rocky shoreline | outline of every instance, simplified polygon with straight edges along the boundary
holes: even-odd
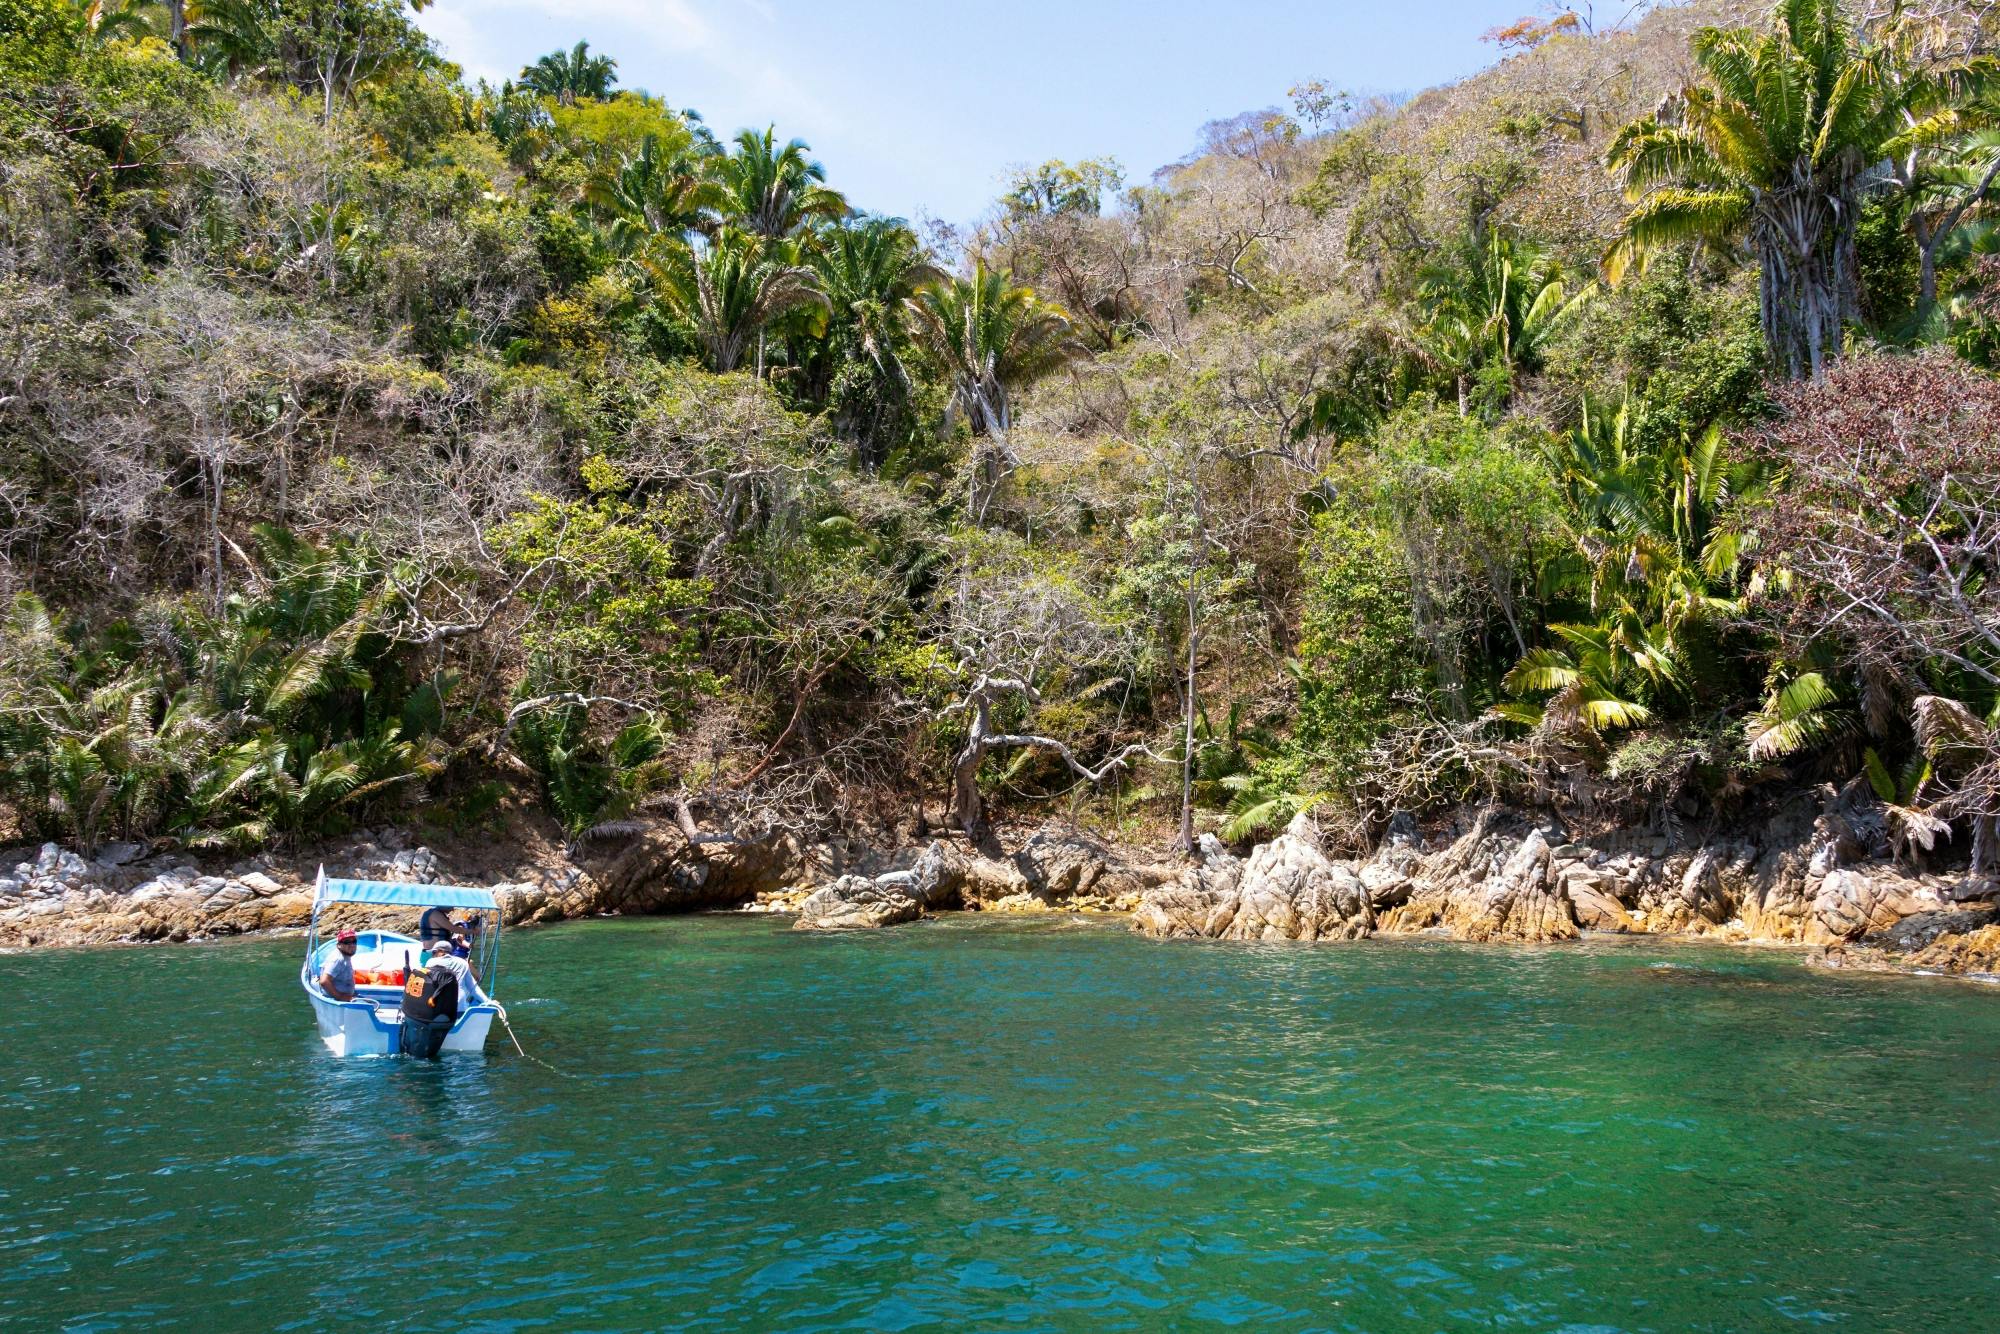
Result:
[[[575,861],[549,845],[479,852],[406,845],[395,830],[288,858],[266,855],[225,865],[112,844],[87,857],[51,844],[0,854],[0,949],[186,941],[303,927],[309,917],[313,873],[405,881],[491,884],[509,924],[731,908],[794,914],[799,930],[879,929],[946,911],[1109,913],[1127,916],[1134,930],[1162,940],[1347,941],[1372,936],[1434,935],[1462,941],[1548,943],[1607,933],[1810,947],[1826,965],[1976,975],[2000,973],[2000,882],[1918,871],[1891,860],[1880,818],[1851,794],[1824,793],[1816,804],[1796,801],[1754,829],[1688,839],[1622,829],[1587,837],[1552,819],[1493,807],[1427,829],[1399,818],[1371,857],[1330,857],[1307,817],[1241,857],[1208,836],[1189,862],[1137,857],[1072,827],[1043,827],[1005,856],[976,855],[958,841],[838,840],[808,845],[788,836],[743,837],[664,822],[639,826]]]

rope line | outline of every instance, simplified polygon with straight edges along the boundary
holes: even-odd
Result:
[[[513,1029],[504,1009],[497,1014],[518,1054],[523,1058],[563,1078],[582,1078],[562,1070],[536,1056],[526,1053]]]

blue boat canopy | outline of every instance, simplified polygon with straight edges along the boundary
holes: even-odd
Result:
[[[499,905],[490,891],[482,888],[365,881],[328,878],[320,882],[315,898],[316,905],[339,902],[414,907],[439,907],[498,911]]]

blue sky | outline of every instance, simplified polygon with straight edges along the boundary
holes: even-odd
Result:
[[[1496,56],[1479,34],[1539,8],[1537,0],[1373,0],[1263,0],[1202,4],[1186,0],[1015,0],[1010,4],[919,0],[437,0],[418,20],[470,77],[505,78],[539,55],[582,38],[619,61],[620,82],[700,110],[719,135],[773,120],[782,137],[804,137],[852,203],[874,211],[968,223],[988,206],[1009,168],[1053,157],[1117,156],[1134,182],[1187,153],[1203,122],[1284,101],[1287,87],[1306,77],[1369,92],[1412,91],[1470,73]]]

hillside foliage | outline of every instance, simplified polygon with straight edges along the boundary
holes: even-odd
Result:
[[[2000,866],[2000,425],[1993,370],[2000,353],[2000,26],[1987,6],[1905,4],[1863,16],[1833,0],[1667,5],[1607,32],[1567,13],[1499,28],[1491,70],[1407,100],[1359,97],[1306,78],[1278,105],[1203,126],[1188,156],[1135,183],[1110,157],[1023,168],[976,226],[929,237],[844,195],[804,142],[767,125],[727,134],[661,96],[622,87],[616,56],[577,44],[532,60],[504,86],[470,85],[424,38],[404,0],[155,4],[0,0],[0,835],[256,846],[394,820],[476,827],[520,797],[578,838],[649,810],[813,829],[931,809],[972,834],[1059,800],[1136,838],[1253,837],[1308,808],[1352,838],[1482,792],[1641,822],[1720,819],[1811,782],[1871,786],[1910,853]]]

